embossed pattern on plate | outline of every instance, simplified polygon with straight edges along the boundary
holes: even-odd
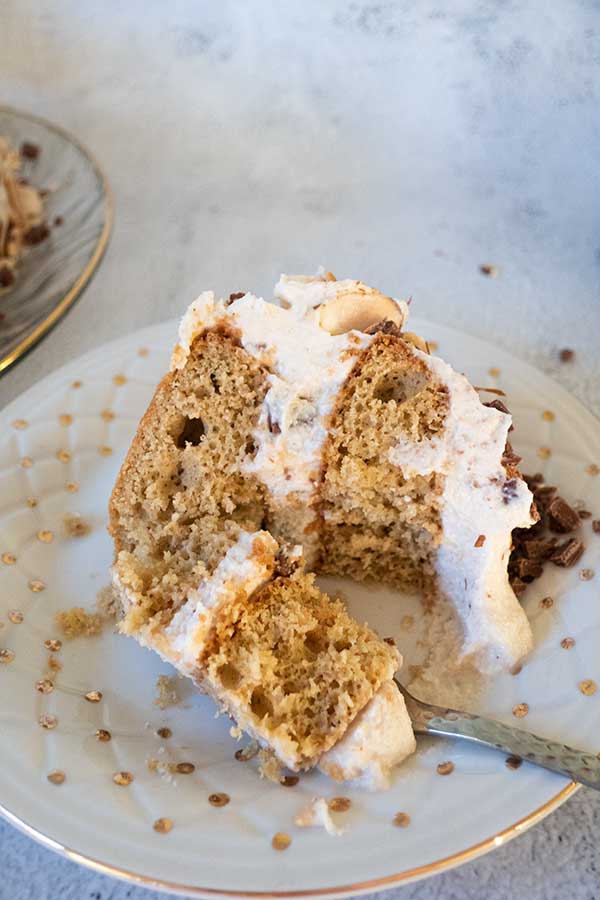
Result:
[[[524,764],[511,770],[502,755],[446,740],[419,739],[419,751],[398,773],[389,793],[367,794],[341,788],[318,774],[305,775],[291,788],[258,779],[255,760],[238,762],[226,717],[215,718],[213,705],[183,680],[176,683],[181,703],[163,711],[153,704],[156,677],[171,672],[156,656],[106,629],[99,637],[66,641],[51,654],[63,667],[51,675],[52,691],[35,685],[48,677],[48,642],[59,638],[54,622],[57,611],[79,605],[92,610],[98,590],[106,584],[112,549],[106,530],[107,497],[140,416],[168,362],[176,325],[167,323],[121,339],[68,364],[12,403],[0,416],[0,649],[7,651],[0,667],[0,754],[0,805],[10,820],[78,860],[125,877],[189,893],[351,894],[431,874],[500,845],[558,805],[569,793],[567,780]],[[585,681],[600,683],[599,630],[600,537],[585,523],[586,554],[573,570],[548,569],[524,596],[537,647],[520,675],[495,678],[482,702],[481,713],[596,753],[600,746],[600,693],[579,689]],[[486,343],[436,325],[414,321],[414,330],[439,343],[439,352],[478,384],[502,386],[516,421],[515,446],[525,457],[524,470],[542,469],[570,500],[585,499],[587,507],[600,519],[600,424],[576,401],[545,376]],[[415,636],[398,628],[405,599],[384,588],[366,589],[345,582],[343,589],[351,606],[387,634],[395,634],[409,661]],[[295,813],[313,796],[341,796],[351,797],[351,810],[334,815],[346,834],[332,839],[320,829],[299,829],[292,824]],[[195,768],[162,777],[147,766],[152,758],[168,764],[191,763]],[[65,531],[65,516],[79,514],[90,532],[75,538]],[[292,844],[282,853],[270,846],[275,832],[288,832]],[[211,806],[208,795],[224,792],[231,798],[225,806]],[[411,817],[405,829],[392,824],[398,811]],[[527,703],[527,715],[517,721],[511,710]],[[91,703],[84,694],[101,691],[101,699]],[[173,828],[153,827],[158,819],[169,820]],[[583,568],[595,572],[590,580],[580,577]],[[171,737],[157,734],[168,727]]]

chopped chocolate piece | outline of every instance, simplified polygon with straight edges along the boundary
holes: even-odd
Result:
[[[383,320],[370,326],[366,330],[366,334],[374,334],[378,333],[389,334],[400,337],[401,335],[401,330],[395,323],[389,320]]]
[[[575,353],[572,349],[565,348],[560,351],[559,355],[560,361],[565,363],[574,361]]]
[[[234,292],[229,295],[229,301],[232,302],[245,296],[246,292]]]
[[[494,399],[494,400],[483,403],[483,405],[489,408],[494,408],[499,411],[507,415],[510,415],[510,411],[503,402],[499,399]]]
[[[578,513],[561,497],[555,496],[547,508],[549,520],[549,527],[551,531],[558,533],[566,533],[578,528],[581,526],[581,520]]]
[[[557,488],[553,486],[543,484],[538,486],[534,486],[533,491],[536,503],[543,511],[546,511],[557,493]]]
[[[539,561],[525,558],[519,558],[521,559],[511,560],[509,568],[511,574],[526,582],[531,581],[541,576],[543,572],[543,568]]]
[[[528,486],[532,489],[534,485],[543,484],[544,480],[544,476],[539,472],[532,475],[524,475],[523,477]]]
[[[45,223],[32,226],[24,235],[24,242],[30,245],[35,245],[39,244],[49,237],[50,231],[48,227]]]
[[[26,159],[35,160],[39,157],[40,153],[40,146],[32,142],[25,141],[21,144],[20,151],[21,156]]]
[[[502,487],[502,496],[504,504],[507,504],[513,499],[517,496],[518,491],[516,478],[512,478],[506,481],[505,481]]]
[[[581,557],[584,551],[584,546],[581,540],[572,538],[567,541],[556,548],[549,558],[555,565],[562,567],[569,567],[574,565]]]
[[[0,266],[0,288],[6,288],[11,287],[15,280],[15,276],[13,271],[11,267],[5,266]]]
[[[527,588],[527,584],[519,579],[520,578],[514,578],[510,579],[510,585],[517,597],[521,595]]]
[[[592,528],[595,533],[600,534],[600,520],[594,520],[592,523]]]
[[[557,544],[557,540],[553,538],[547,539],[542,538],[534,540],[527,540],[523,542],[522,549],[525,555],[529,560],[544,561],[549,558]]]

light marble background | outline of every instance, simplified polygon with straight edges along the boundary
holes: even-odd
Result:
[[[74,309],[49,337],[0,381],[1,405],[67,360],[114,336],[178,314],[201,289],[268,291],[280,271],[311,272],[321,263],[341,276],[358,277],[396,295],[412,294],[417,315],[457,326],[497,343],[553,374],[598,414],[600,410],[600,3],[571,0],[415,0],[395,3],[336,0],[215,0],[211,2],[0,0],[0,100],[50,118],[76,133],[97,154],[114,188],[117,210],[111,247],[98,275]],[[499,851],[436,879],[388,892],[401,900],[596,898],[600,890],[600,804],[591,791],[583,790],[544,823]],[[0,897],[15,900],[148,900],[159,895],[90,873],[43,850],[5,824],[0,824]],[[577,350],[574,364],[560,366],[556,351],[565,345]],[[477,267],[487,261],[501,267],[497,281],[483,277]]]

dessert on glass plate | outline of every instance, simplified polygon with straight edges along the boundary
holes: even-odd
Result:
[[[420,591],[432,625],[432,656],[453,655],[452,663],[486,675],[515,669],[533,645],[530,624],[512,588],[508,570],[515,529],[529,529],[540,517],[507,438],[512,418],[499,400],[484,402],[468,380],[432,353],[425,340],[407,330],[409,306],[355,280],[339,280],[324,270],[314,277],[282,276],[269,303],[249,293],[233,294],[225,301],[206,291],[186,310],[168,374],[160,381],[119,474],[110,503],[110,528],[115,548],[112,578],[120,608],[120,630],[153,650],[215,699],[237,724],[293,772],[318,767],[332,778],[375,789],[387,787],[391,770],[415,750],[415,741],[403,698],[392,680],[403,663],[393,641],[351,617],[340,599],[326,595],[315,583],[315,575],[333,575]]]

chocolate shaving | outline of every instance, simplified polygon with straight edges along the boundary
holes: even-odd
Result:
[[[504,468],[511,467],[516,469],[523,458],[517,454],[516,454],[511,444],[507,441],[505,447],[501,462]]]
[[[289,557],[284,550],[280,550],[276,558],[275,564],[274,577],[290,577],[293,573],[299,567],[300,563],[299,559],[294,557]]]
[[[474,390],[496,394],[497,396],[504,397],[506,396],[506,393],[502,390],[498,388],[485,387],[479,386],[473,386]]]
[[[229,295],[229,301],[232,302],[245,296],[246,292],[234,292]]]
[[[556,533],[567,533],[581,527],[581,520],[578,512],[559,496],[555,496],[547,507],[548,518],[548,522],[550,530]]]
[[[39,146],[35,143],[26,141],[21,144],[20,151],[21,156],[26,159],[35,160],[39,157],[41,151]]]
[[[273,434],[281,434],[281,427],[277,422],[273,422],[270,413],[268,413],[267,418],[267,423],[269,431]]]
[[[510,415],[510,412],[506,405],[499,399],[494,399],[494,400],[483,403],[483,405],[489,408],[493,408],[507,415]]]
[[[6,266],[0,266],[0,288],[6,288],[12,286],[15,280],[15,276],[13,271],[10,267]]]
[[[389,320],[383,320],[370,326],[366,330],[366,334],[373,334],[380,333],[393,335],[399,337],[401,336],[401,330],[395,323]]]
[[[24,237],[25,243],[29,245],[37,245],[47,239],[50,233],[48,226],[44,223],[38,225],[34,225],[25,232]]]
[[[584,551],[584,546],[582,541],[576,538],[572,538],[557,547],[549,558],[551,562],[560,567],[571,567],[580,559]]]

